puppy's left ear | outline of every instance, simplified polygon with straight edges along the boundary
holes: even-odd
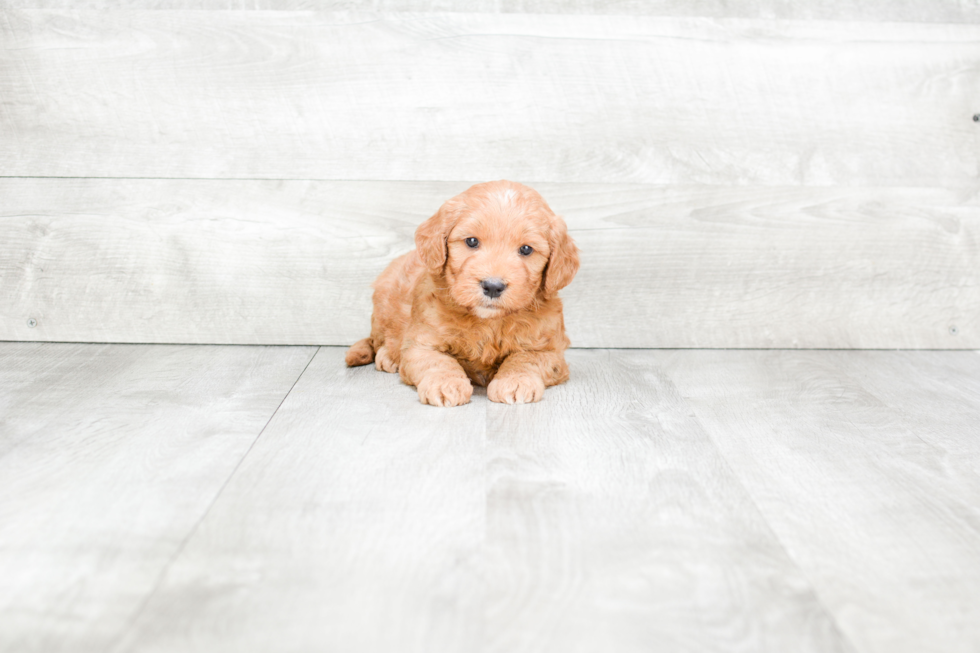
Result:
[[[438,271],[445,265],[448,253],[447,248],[447,239],[450,231],[455,224],[458,211],[458,206],[454,199],[445,202],[436,213],[420,225],[417,229],[415,235],[416,248],[422,261],[430,270]]]
[[[544,289],[546,294],[551,295],[570,284],[579,268],[579,251],[573,240],[568,236],[566,224],[562,218],[556,215],[552,220],[551,235],[549,244],[551,252],[544,274]]]

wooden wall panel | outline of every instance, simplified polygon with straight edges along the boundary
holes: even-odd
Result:
[[[971,190],[860,188],[738,188],[592,184],[538,184],[538,188],[567,221],[584,254],[581,273],[565,292],[567,324],[575,347],[703,347],[980,348],[980,197]],[[0,340],[214,343],[347,344],[369,332],[370,283],[395,255],[411,249],[415,227],[445,199],[469,186],[469,182],[352,182],[196,180],[1,179]]]
[[[825,0],[803,3],[796,0],[753,0],[734,3],[723,0],[556,0],[6,0],[5,5],[10,8],[35,9],[243,10],[394,11],[420,12],[426,11],[511,13],[590,14],[798,19],[975,23],[980,22],[980,5],[970,0],[867,0],[858,4],[847,0]]]
[[[566,216],[586,255],[580,277],[566,293],[568,324],[576,346],[671,347],[979,347],[980,331],[977,182],[980,168],[980,26],[977,5],[959,0],[808,4],[771,0],[743,3],[525,0],[378,0],[358,14],[345,2],[294,0],[276,6],[305,11],[208,11],[270,7],[264,0],[180,0],[26,3],[14,0],[0,8],[0,338],[78,341],[345,344],[367,332],[370,282],[391,258],[411,247],[413,228],[447,198],[473,181],[507,177],[534,184]]]
[[[979,126],[970,119],[980,108],[980,25],[605,15],[526,15],[522,14],[166,11],[50,11],[7,9],[0,13],[0,174],[7,176],[62,176],[420,180],[512,178],[532,182],[776,185],[962,186],[974,184],[980,171]]]

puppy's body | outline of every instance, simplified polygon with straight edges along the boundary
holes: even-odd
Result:
[[[540,351],[563,351],[570,345],[564,331],[561,300],[556,297],[541,300],[533,307],[490,318],[480,318],[455,303],[427,272],[417,253],[413,251],[394,260],[374,284],[374,313],[372,317],[372,336],[356,344],[350,351],[364,352],[357,363],[365,364],[374,359],[379,369],[390,372],[398,372],[402,349],[407,338],[412,345],[421,345],[453,356],[471,380],[478,385],[485,386],[492,380],[504,359],[517,352]],[[549,386],[566,381],[569,373],[562,357],[560,369],[549,370]]]
[[[394,260],[375,282],[371,336],[353,345],[347,355],[347,365],[364,365],[374,360],[379,370],[399,372],[404,382],[417,387],[421,402],[436,405],[458,405],[469,401],[473,383],[488,386],[488,397],[495,402],[520,403],[541,400],[546,386],[562,383],[569,377],[563,353],[569,343],[564,331],[562,307],[556,291],[570,282],[578,267],[577,248],[567,235],[564,223],[534,190],[512,182],[493,182],[473,187],[445,203],[435,215],[420,226],[416,234],[417,249]]]

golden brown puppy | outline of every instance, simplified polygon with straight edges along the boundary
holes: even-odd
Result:
[[[438,212],[418,227],[415,237],[416,249],[394,260],[374,283],[371,337],[356,342],[346,354],[347,366],[363,365],[375,360],[378,370],[400,373],[402,381],[417,388],[421,403],[437,406],[456,406],[470,402],[474,383],[487,387],[487,397],[494,402],[523,403],[541,401],[545,387],[562,383],[569,377],[563,351],[570,345],[564,330],[562,304],[556,293],[569,284],[579,268],[578,249],[568,235],[565,224],[536,191],[517,182],[500,181],[477,184],[443,204]]]

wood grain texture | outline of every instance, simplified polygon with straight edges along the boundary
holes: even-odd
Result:
[[[825,0],[805,4],[792,0],[756,0],[734,3],[723,0],[578,0],[572,3],[565,0],[204,0],[5,0],[5,7],[23,9],[71,9],[104,10],[108,9],[207,10],[271,10],[461,12],[577,14],[604,14],[736,18],[773,18],[803,20],[841,20],[970,23],[980,22],[980,6],[969,0],[869,0],[858,4],[841,0]]]
[[[512,407],[490,404],[481,390],[466,407],[442,410],[419,405],[414,390],[371,368],[345,369],[342,348],[311,349],[0,343],[0,652],[236,651],[621,651],[974,651],[980,641],[980,467],[980,392],[980,352],[570,351],[570,383],[550,389],[542,404]]]
[[[964,477],[980,476],[980,445],[977,440],[980,429],[980,407],[977,399],[980,395],[980,356],[976,352],[909,352],[828,352],[828,359],[840,372],[858,380],[863,388],[895,411],[905,425],[942,456],[944,464],[958,469]]]
[[[413,388],[402,385],[397,377],[368,368],[345,369],[342,349],[321,349],[167,575],[116,651],[447,651],[478,651],[483,637],[483,582],[478,565],[485,521],[485,395],[468,406],[441,410],[421,405]]]
[[[8,176],[64,176],[427,180],[512,178],[528,182],[637,182],[662,184],[912,186],[973,186],[980,171],[980,134],[971,118],[980,103],[980,25],[556,14],[161,11],[52,11],[8,9],[0,14],[0,129],[0,174]]]
[[[151,591],[165,567],[206,510],[315,352],[312,348],[253,348],[1,343],[0,354],[0,652],[106,652]]]
[[[652,353],[652,360],[663,365],[787,549],[859,652],[974,651],[980,646],[980,481],[977,465],[980,443],[976,436],[980,416],[980,395],[965,390],[977,384],[980,362],[977,352],[701,352]]]
[[[536,184],[539,191],[566,220],[583,253],[581,272],[564,294],[569,333],[576,347],[977,348],[980,342],[980,201],[974,191],[884,188],[733,188],[590,184]],[[10,340],[290,344],[348,344],[368,334],[371,306],[369,284],[395,256],[412,248],[415,227],[470,182],[367,182],[148,180],[1,179],[0,184],[0,339]]]
[[[567,385],[549,389],[542,404],[514,407],[488,404],[487,595],[488,651],[508,652],[677,651],[852,651],[803,575],[790,560],[704,430],[649,352],[573,351],[568,355],[573,377]]]
[[[655,372],[603,352],[572,352],[578,380],[551,391],[544,404],[508,410],[489,405],[482,391],[464,408],[440,410],[420,405],[413,390],[370,368],[343,369],[342,350],[322,348],[116,651],[313,651],[527,651],[650,650],[663,642],[675,650],[849,650],[806,582],[783,552],[710,443]]]

